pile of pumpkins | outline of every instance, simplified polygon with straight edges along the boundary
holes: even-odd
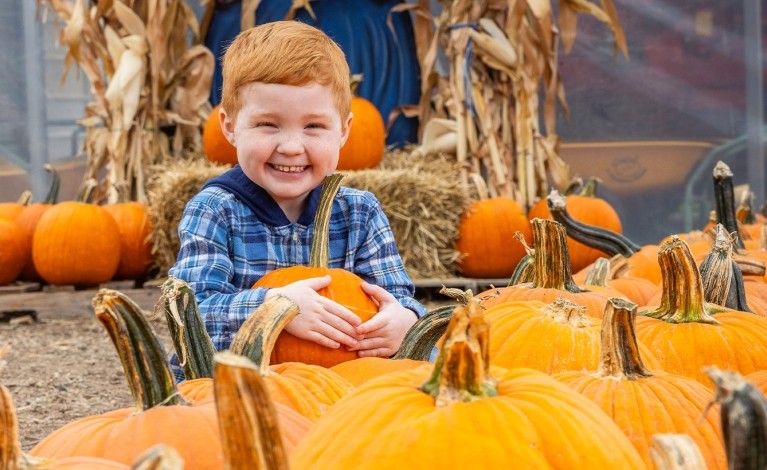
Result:
[[[149,239],[151,224],[144,204],[136,202],[124,202],[100,206],[80,201],[57,202],[59,177],[49,164],[45,167],[52,175],[51,189],[43,202],[31,203],[31,194],[27,192],[16,202],[0,203],[0,286],[18,280],[35,281],[58,285],[94,286],[116,279],[142,279],[147,275],[152,263],[151,245]]]
[[[307,468],[318,469],[463,468],[764,469],[767,456],[767,320],[755,306],[764,294],[764,249],[752,243],[745,248],[736,235],[763,231],[763,223],[737,222],[733,198],[724,184],[717,191],[724,201],[711,233],[675,234],[630,256],[602,258],[573,277],[564,224],[539,217],[531,221],[532,242],[524,281],[479,293],[446,291],[457,303],[428,313],[411,328],[394,358],[339,357],[299,338],[286,342],[285,326],[300,312],[288,298],[275,295],[252,312],[235,336],[228,352],[215,352],[189,286],[179,279],[167,279],[158,307],[164,314],[186,379],[176,385],[163,350],[139,307],[123,294],[103,288],[93,301],[94,311],[118,350],[136,406],[71,422],[43,439],[30,453],[45,459],[105,458],[126,466],[157,443],[174,447],[189,468]],[[354,301],[362,281],[344,270],[313,265],[312,272],[295,266],[274,271],[271,288],[325,270],[334,280],[326,294],[356,312],[368,310],[368,300]],[[603,241],[626,242],[613,232],[581,226],[583,232]],[[648,252],[656,253],[651,270]]]

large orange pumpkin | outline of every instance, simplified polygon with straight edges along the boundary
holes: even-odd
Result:
[[[351,111],[353,115],[351,127],[347,141],[341,148],[337,168],[339,170],[357,170],[377,167],[383,157],[385,146],[385,127],[383,119],[380,113],[373,103],[364,98],[354,96],[351,102]]]
[[[39,281],[41,279],[34,266],[31,249],[34,232],[38,223],[44,212],[57,203],[60,181],[60,177],[50,164],[45,164],[45,169],[52,174],[51,186],[45,199],[40,203],[31,203],[23,208],[14,220],[26,233],[29,240],[30,249],[26,263],[19,277],[20,279],[30,281]]]
[[[523,210],[513,199],[506,197],[497,197],[475,201],[460,218],[459,231],[456,248],[460,253],[459,268],[464,276],[480,278],[506,278],[510,276],[525,253],[524,246],[515,239],[516,232],[521,232],[528,243],[532,243],[532,231]]]
[[[25,265],[31,251],[31,246],[30,241],[23,229],[14,222],[9,220],[0,218],[0,285],[7,284],[16,280]]]
[[[81,202],[67,201],[55,205],[47,210],[40,219],[35,230],[32,246],[32,255],[36,270],[46,282],[53,284],[97,285],[111,280],[117,270],[120,259],[120,240],[119,229],[114,219],[102,207]]]
[[[203,141],[203,150],[208,160],[215,163],[236,165],[238,161],[235,147],[227,140],[222,131],[219,117],[220,105],[214,107],[207,119],[204,126],[202,139]]]
[[[644,464],[634,448],[615,424],[595,405],[543,373],[527,369],[504,369],[489,366],[488,353],[488,327],[477,304],[472,302],[469,307],[457,307],[446,333],[444,345],[435,363],[407,371],[391,373],[365,383],[331,408],[313,427],[291,456],[291,466],[296,469],[332,468],[337,469],[449,468],[581,468],[586,461],[591,468],[644,468]]]
[[[663,274],[663,293],[659,307],[641,310],[636,322],[636,330],[638,339],[652,350],[661,362],[662,369],[670,373],[680,374],[693,378],[706,385],[710,383],[703,371],[704,366],[714,365],[747,374],[767,367],[767,319],[754,314],[731,310],[705,302],[702,280],[692,255],[685,242],[676,236],[671,236],[662,242],[659,251],[659,261]]]
[[[148,216],[146,206],[138,202],[125,202],[102,206],[113,217],[118,227],[120,239],[120,261],[114,277],[118,279],[140,279],[146,276],[153,260],[152,251],[152,246],[149,240],[151,232],[151,223]]]
[[[714,413],[706,413],[711,399],[711,391],[699,382],[687,377],[645,367],[634,332],[634,317],[636,313],[636,305],[621,299],[610,299],[601,325],[601,359],[598,367],[555,374],[554,378],[566,384],[593,401],[615,421],[638,450],[648,467],[653,468],[649,453],[654,433],[683,433],[689,435],[701,450],[709,469],[727,469],[727,464],[723,448],[723,441],[717,417]]]
[[[615,232],[622,233],[622,226],[620,218],[614,208],[606,201],[595,196],[596,184],[595,180],[591,180],[584,187],[583,191],[577,195],[571,195],[567,197],[567,208],[570,215],[576,220],[586,224],[604,228]],[[599,257],[606,255],[598,250],[587,246],[568,237],[567,240],[573,271],[578,271],[591,263]],[[551,214],[547,205],[547,199],[542,199],[533,205],[528,213],[528,219],[541,218],[551,219]]]
[[[266,274],[255,283],[253,287],[263,287],[272,288],[281,287],[299,280],[330,275],[332,280],[328,286],[318,291],[320,295],[329,298],[346,307],[358,316],[364,322],[373,317],[378,311],[375,303],[361,288],[362,279],[352,272],[339,268],[328,268],[327,250],[329,238],[328,229],[333,200],[340,186],[342,176],[337,174],[326,178],[322,190],[315,219],[309,266],[294,266],[275,270]],[[301,362],[330,367],[341,362],[357,358],[357,353],[348,351],[343,348],[331,349],[310,341],[300,339],[287,332],[282,332],[273,351],[271,362],[275,364],[283,362]]]

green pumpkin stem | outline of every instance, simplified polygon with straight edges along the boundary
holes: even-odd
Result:
[[[443,344],[435,363],[431,377],[419,388],[434,398],[436,406],[440,407],[456,402],[468,402],[496,395],[496,381],[489,375],[489,328],[483,316],[477,299],[473,299],[466,305],[461,305],[456,308],[448,325]]]
[[[587,179],[582,185],[578,194],[579,196],[588,197],[596,197],[598,186],[600,181],[596,178],[591,177]]]
[[[177,392],[175,382],[162,346],[138,305],[122,293],[108,289],[101,289],[93,299],[93,305],[96,316],[108,333],[117,351],[137,409],[145,410],[162,405],[176,405],[185,403]]]
[[[456,307],[455,305],[448,305],[431,310],[417,321],[407,332],[398,351],[393,357],[393,359],[408,359],[428,361],[435,346],[444,333]]]
[[[310,260],[309,265],[312,267],[327,268],[329,260],[329,226],[333,202],[340,187],[344,175],[338,174],[334,174],[324,178],[317,209],[313,223],[314,229],[310,253]]]
[[[634,322],[637,308],[636,304],[617,297],[608,300],[602,321],[601,330],[601,352],[599,374],[604,377],[609,376],[634,380],[639,378],[648,377],[652,375],[645,367],[641,358],[635,333]]]
[[[640,312],[644,315],[671,323],[687,323],[691,322],[710,323],[719,323],[712,315],[724,309],[705,302],[702,280],[698,268],[686,243],[674,235],[664,240],[659,249],[658,256],[662,277],[662,290],[661,304],[657,309]]]
[[[269,364],[271,355],[278,337],[287,325],[299,313],[298,306],[290,299],[281,295],[277,295],[265,301],[250,315],[240,328],[233,339],[229,349],[234,353],[246,357],[255,364],[263,376],[270,374]]]
[[[288,470],[288,458],[282,442],[277,413],[258,366],[244,357],[227,351],[215,354],[214,363],[214,391],[217,411],[221,432],[222,450],[227,468],[282,470]]]
[[[517,231],[514,236],[524,247],[526,254],[517,264],[509,280],[508,286],[510,286],[534,281],[535,275],[535,250],[528,245],[523,234],[521,232]]]
[[[190,286],[183,280],[170,276],[161,287],[162,294],[155,308],[163,311],[174,347],[181,367],[187,380],[212,377],[213,370],[213,357],[216,351],[200,315],[194,293]]]
[[[743,277],[740,267],[732,258],[733,242],[733,236],[727,232],[722,224],[717,224],[714,228],[715,240],[711,250],[700,265],[700,269],[706,301],[718,305],[732,309],[747,312],[751,312],[747,303]]]
[[[591,286],[606,287],[608,279],[611,279],[611,264],[609,259],[600,256],[592,265],[587,273],[584,285],[587,286]]]
[[[585,224],[572,218],[566,208],[566,198],[553,189],[547,198],[547,205],[554,220],[562,224],[565,228],[568,236],[575,240],[588,246],[599,250],[611,256],[620,254],[628,258],[642,248],[623,235],[603,228]]]
[[[692,439],[686,434],[654,434],[652,437],[652,445],[650,449],[650,456],[657,470],[700,470],[706,468],[706,463],[698,447]]]
[[[549,288],[568,291],[574,293],[584,292],[575,283],[572,277],[570,260],[567,246],[564,226],[557,222],[544,219],[536,218],[531,221],[534,239],[535,261],[535,278],[532,284],[533,288]]]
[[[60,187],[60,178],[58,172],[48,163],[44,164],[44,168],[47,172],[51,173],[51,184],[48,192],[43,202],[47,204],[56,204],[58,200],[58,196]]]
[[[735,250],[741,248],[745,248],[744,242],[739,230],[736,214],[733,183],[733,174],[728,165],[721,161],[719,161],[713,170],[714,190],[717,218],[718,222],[722,224],[729,233],[734,233],[736,237],[735,244]]]
[[[706,372],[715,384],[715,396],[714,401],[721,405],[721,424],[728,464],[729,468],[735,470],[754,470],[767,468],[767,402],[763,394],[736,372],[724,371],[712,366],[707,368]]]

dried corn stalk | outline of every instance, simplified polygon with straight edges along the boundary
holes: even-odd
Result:
[[[419,0],[417,4],[404,6],[399,9],[415,10],[417,53],[421,67],[421,101],[419,105],[421,145],[417,152],[424,153],[451,151],[463,168],[462,178],[466,183],[470,173],[481,174],[485,179],[491,196],[502,195],[512,197],[527,207],[548,193],[550,182],[559,187],[565,186],[569,178],[567,165],[558,157],[558,137],[556,133],[556,102],[560,103],[565,113],[569,113],[558,67],[559,37],[568,51],[576,37],[577,13],[589,13],[609,26],[614,36],[617,49],[627,56],[626,42],[612,0],[601,0],[601,7],[587,0],[561,0],[558,5],[559,18],[555,16],[551,0],[442,0],[442,13],[435,17],[431,15],[428,0]],[[437,63],[440,49],[446,54],[446,65]],[[541,109],[545,128],[539,127]],[[539,103],[539,92],[543,89],[543,103]],[[447,69],[444,74],[437,71],[440,66]]]
[[[61,24],[60,41],[67,50],[63,75],[64,80],[71,65],[76,63],[89,80],[93,101],[86,105],[85,116],[79,122],[86,127],[84,150],[88,160],[85,180],[96,179],[99,183],[96,199],[116,202],[122,194],[129,194],[129,199],[145,202],[146,168],[201,147],[201,126],[211,109],[207,101],[214,63],[212,53],[200,44],[189,44],[190,34],[198,43],[199,29],[195,14],[184,0],[37,0],[39,9],[45,13],[53,12]]]

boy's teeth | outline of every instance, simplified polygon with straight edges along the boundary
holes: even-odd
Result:
[[[287,172],[300,172],[304,170],[306,166],[288,166],[276,165],[272,165],[274,168],[280,171]]]

